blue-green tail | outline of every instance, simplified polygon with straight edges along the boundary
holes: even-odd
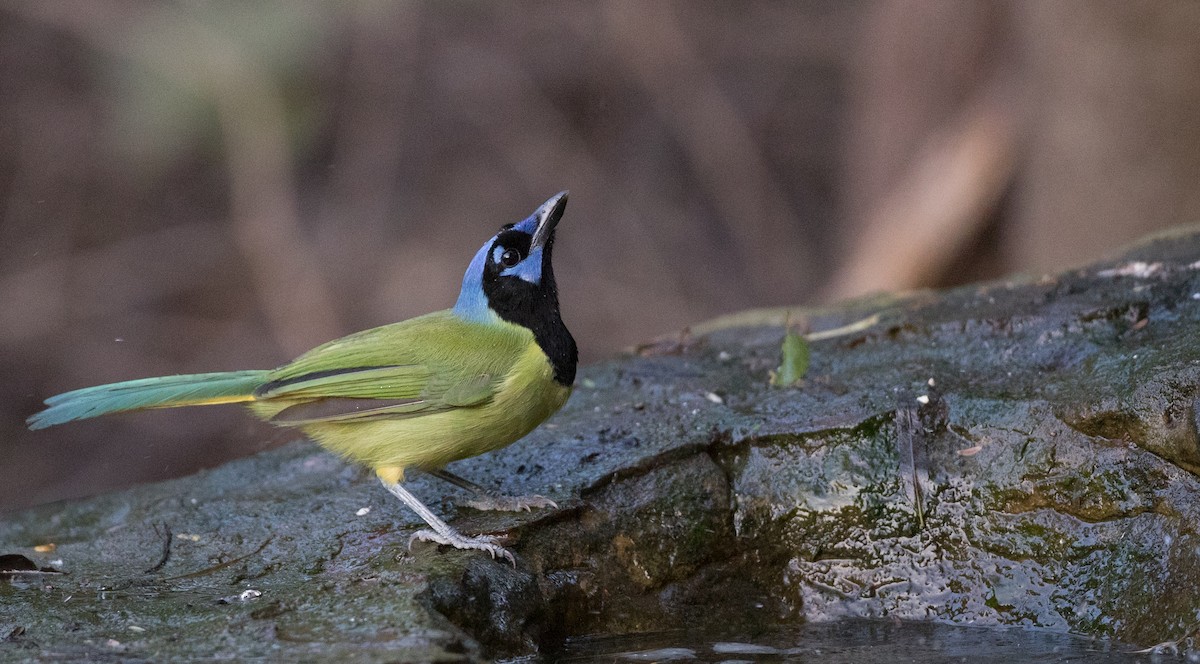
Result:
[[[255,389],[266,381],[267,370],[243,371],[169,376],[135,380],[85,388],[68,392],[51,397],[45,401],[46,409],[27,418],[27,425],[34,430],[68,422],[113,413],[144,409],[252,401]]]

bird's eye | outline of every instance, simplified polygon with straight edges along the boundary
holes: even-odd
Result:
[[[513,267],[521,261],[521,257],[520,252],[514,249],[506,249],[500,257],[500,263],[506,268]]]

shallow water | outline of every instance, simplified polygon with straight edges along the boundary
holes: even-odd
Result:
[[[723,635],[687,630],[642,634],[571,638],[556,651],[546,654],[541,661],[585,663],[682,662],[810,662],[822,664],[852,664],[887,662],[933,664],[966,662],[972,664],[1062,662],[1084,664],[1139,662],[1185,662],[1189,659],[1178,655],[1135,653],[1133,647],[1059,633],[1021,629],[974,628],[936,624],[865,621],[844,621],[767,630],[753,635]]]

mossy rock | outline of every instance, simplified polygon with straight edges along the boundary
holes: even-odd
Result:
[[[418,522],[364,473],[301,441],[190,477],[9,515],[0,522],[0,554],[34,567],[0,581],[0,658],[181,661],[202,655],[317,661],[460,661],[519,655],[551,648],[566,635],[642,631],[707,624],[759,626],[854,617],[1023,626],[1106,637],[1143,646],[1178,640],[1186,648],[1200,608],[1200,439],[1196,406],[1200,376],[1200,234],[1184,232],[1150,241],[1111,261],[1059,275],[857,301],[818,310],[791,309],[819,330],[878,314],[876,325],[832,340],[813,342],[806,379],[788,389],[769,386],[789,311],[761,311],[694,327],[693,333],[584,370],[568,407],[518,445],[455,465],[457,472],[508,493],[544,493],[559,502],[559,509],[517,514],[479,513],[436,502],[448,489],[417,476],[410,486],[467,532],[506,532],[519,559],[516,568],[478,553],[405,546]]]

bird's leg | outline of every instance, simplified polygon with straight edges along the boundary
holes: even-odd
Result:
[[[383,473],[379,473],[381,482],[387,490],[402,501],[428,524],[433,530],[419,530],[409,537],[409,547],[415,541],[429,541],[462,549],[473,549],[485,551],[494,558],[498,556],[507,560],[515,567],[515,559],[510,552],[498,544],[499,538],[490,535],[466,536],[459,533],[438,517],[416,497],[401,486],[398,481],[391,480]]]
[[[529,511],[534,508],[558,508],[554,501],[539,495],[523,496],[515,497],[498,495],[471,481],[449,472],[443,469],[426,471],[430,475],[448,482],[471,493],[475,494],[476,498],[465,503],[466,505],[479,510],[490,511]]]

